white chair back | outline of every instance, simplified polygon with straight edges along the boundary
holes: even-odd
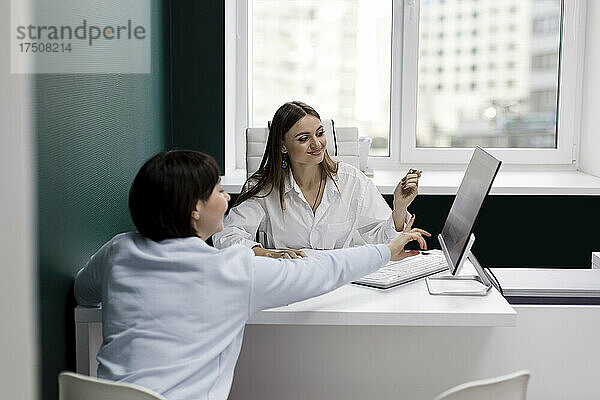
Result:
[[[268,128],[246,128],[246,165],[247,177],[249,177],[258,170],[265,150],[268,137]]]
[[[358,127],[336,127],[332,119],[324,119],[322,120],[327,140],[327,146],[328,154],[336,161],[341,161],[359,168],[358,134]],[[246,133],[246,163],[247,177],[253,174],[259,167],[263,157],[268,137],[268,128],[247,128]]]
[[[530,376],[529,371],[523,370],[506,375],[494,378],[479,380],[459,385],[444,392],[437,396],[435,400],[479,400],[483,399],[504,400],[526,400],[527,388]]]
[[[162,395],[134,384],[115,382],[103,379],[95,378],[70,372],[61,372],[58,377],[59,389],[59,400],[167,400]]]

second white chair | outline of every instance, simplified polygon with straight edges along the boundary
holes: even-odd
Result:
[[[58,377],[59,389],[59,400],[166,400],[164,397],[157,393],[134,384],[115,382],[108,380],[96,378],[70,372],[61,372]]]
[[[523,370],[506,375],[494,378],[479,380],[459,385],[448,390],[437,396],[435,400],[526,400],[527,388],[530,376],[529,371]]]

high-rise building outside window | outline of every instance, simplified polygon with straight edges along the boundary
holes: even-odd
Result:
[[[491,34],[489,30],[481,29],[481,36],[465,37],[461,45],[471,47],[470,57],[471,69],[458,73],[458,81],[471,80],[470,91],[449,90],[443,91],[419,90],[417,112],[417,147],[471,147],[475,146],[509,148],[552,148],[556,147],[560,35],[557,27],[561,17],[561,0],[540,1],[532,0],[503,0],[504,6],[511,12],[498,15],[491,6],[498,3],[493,0],[484,0],[476,2],[450,1],[442,5],[437,2],[421,3],[421,15],[445,13],[452,16],[459,12],[479,17],[444,26],[449,37],[455,37],[454,32],[466,29],[476,31],[480,27],[493,23],[507,28]],[[462,58],[448,51],[440,60],[443,65],[460,63]],[[427,50],[439,44],[433,41],[419,43],[420,50]],[[431,77],[419,74],[419,83],[429,87]],[[431,29],[431,24],[421,19],[419,29]],[[514,31],[523,32],[518,42],[514,42]],[[483,84],[491,80],[506,83],[503,85]],[[489,66],[480,71],[476,65]],[[419,58],[419,65],[428,62]],[[497,69],[496,64],[507,67]],[[497,53],[495,49],[507,49]],[[478,51],[478,47],[489,51]],[[538,73],[543,68],[545,73]]]
[[[301,100],[313,106],[324,117],[333,118],[337,126],[358,126],[360,135],[373,138],[371,155],[389,155],[390,93],[392,10],[392,0],[308,0],[296,1],[254,0],[250,11],[252,15],[251,38],[251,69],[249,80],[252,90],[250,96],[250,121],[253,126],[266,126],[277,108],[286,101]]]

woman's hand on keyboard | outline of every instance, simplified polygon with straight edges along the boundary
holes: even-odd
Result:
[[[406,251],[404,248],[406,244],[412,241],[416,241],[419,243],[421,250],[427,250],[427,245],[423,236],[430,237],[430,233],[424,230],[417,228],[411,228],[417,216],[413,214],[410,221],[402,232],[398,237],[388,244],[391,252],[391,261],[396,261],[419,254],[419,252],[415,250]]]

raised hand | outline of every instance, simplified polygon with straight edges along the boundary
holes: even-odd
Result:
[[[410,169],[404,178],[399,182],[394,191],[394,209],[406,210],[418,194],[418,190],[419,180],[421,176],[421,171],[414,169]]]

